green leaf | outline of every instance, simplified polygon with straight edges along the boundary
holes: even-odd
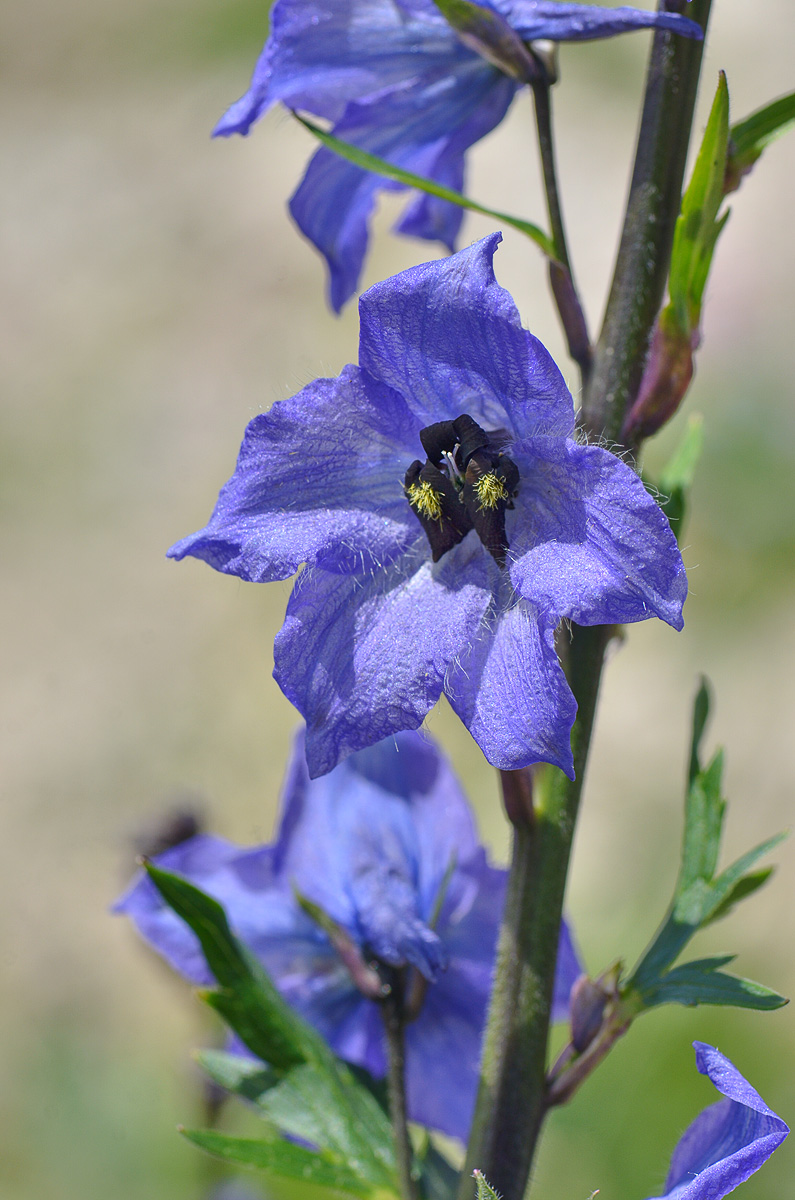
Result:
[[[465,209],[493,218],[498,224],[509,225],[528,236],[551,260],[556,261],[554,243],[537,225],[481,205],[458,192],[393,164],[329,133],[308,119],[292,112],[299,122],[327,147],[344,159],[365,170],[447,201]]]
[[[751,866],[778,846],[789,834],[785,831],[773,836],[744,854],[721,873],[711,884],[708,906],[704,908],[701,918],[702,925],[712,920],[717,909],[722,907]]]
[[[686,911],[691,905],[687,899],[695,885],[711,881],[717,864],[726,805],[721,793],[723,766],[723,751],[718,750],[706,769],[698,772],[689,787],[685,807],[685,823],[680,874],[675,893],[675,912]]]
[[[682,200],[681,212],[676,222],[669,278],[669,293],[672,307],[681,331],[687,335],[698,328],[704,289],[716,242],[728,214],[718,220],[718,211],[722,202],[729,132],[729,97],[725,74],[721,71],[718,87],[691,179]]]
[[[500,1195],[491,1186],[479,1170],[474,1170],[473,1175],[476,1182],[476,1200],[501,1200]]]
[[[282,998],[259,965],[237,941],[232,934],[221,905],[182,878],[164,871],[149,863],[146,870],[165,901],[190,927],[198,937],[209,968],[220,986],[218,991],[203,993],[205,1000],[220,1013],[254,1054],[279,1071],[295,1066],[321,1053],[318,1036],[300,1021]]]
[[[524,83],[531,83],[542,75],[539,62],[524,42],[500,14],[471,0],[435,0],[436,5],[450,25],[454,28],[463,42],[502,71]]]
[[[767,867],[740,877],[707,919],[702,924],[702,928],[728,915],[737,903],[747,898],[764,885],[774,872],[774,867]]]
[[[369,1159],[369,1144],[351,1135],[350,1122],[334,1076],[310,1064],[299,1065],[281,1078],[260,1064],[238,1056],[218,1051],[202,1052],[197,1057],[200,1064],[218,1084],[252,1103],[262,1117],[285,1134],[310,1142],[320,1150],[333,1153],[338,1161],[346,1161],[363,1178],[377,1181],[384,1178],[383,1170]],[[367,1123],[370,1134],[380,1137],[391,1155],[391,1131],[386,1117],[374,1099],[366,1106],[374,1111],[376,1119]],[[359,1098],[357,1119],[361,1117],[362,1096]]]
[[[767,146],[795,123],[795,91],[774,101],[756,111],[747,118],[731,126],[727,169],[726,192],[737,188],[742,178],[753,166]]]
[[[323,1195],[360,1197],[364,1200],[393,1200],[397,1193],[394,1189],[370,1185],[356,1173],[344,1165],[282,1138],[274,1131],[261,1140],[233,1137],[210,1130],[182,1130],[185,1137],[196,1145],[224,1161],[261,1170],[274,1180],[291,1180],[301,1183],[303,1195],[319,1195],[314,1189],[324,1189]]]
[[[185,880],[149,865],[147,870],[164,899],[195,931],[220,988],[202,993],[206,1001],[218,1011],[267,1068],[228,1056],[211,1058],[211,1074],[225,1076],[224,1085],[255,1101],[263,1114],[292,1135],[306,1138],[356,1171],[361,1181],[393,1188],[395,1181],[394,1145],[389,1120],[373,1094],[335,1057],[321,1037],[287,1005],[259,964],[245,950],[231,932],[222,907]]]
[[[689,962],[673,969],[662,977],[654,988],[643,996],[648,1008],[666,1003],[677,1003],[689,1006],[705,1004],[763,1010],[772,1010],[789,1003],[784,997],[758,983],[722,972],[718,968],[732,961],[735,956],[729,955]]]
[[[703,418],[699,415],[693,415],[688,420],[684,435],[664,469],[657,489],[659,505],[667,517],[677,540],[680,545],[683,531],[689,496],[695,474],[696,467],[701,455],[703,444]]]
[[[700,751],[701,743],[708,719],[711,705],[711,697],[709,683],[705,676],[701,676],[699,688],[694,701],[690,754],[688,776],[688,787],[692,787],[694,780],[701,770],[700,761]]]
[[[726,802],[722,795],[723,754],[719,749],[705,769],[701,765],[701,744],[709,713],[710,697],[706,680],[702,679],[694,704],[688,786],[685,805],[685,823],[680,870],[670,908],[655,938],[622,988],[625,996],[634,991],[646,1007],[668,1002],[736,1004],[742,1007],[773,1008],[784,1002],[778,994],[760,986],[716,971],[731,958],[703,960],[668,971],[696,932],[728,912],[740,900],[754,893],[769,878],[770,870],[751,873],[751,868],[782,841],[785,834],[778,834],[745,853],[716,876]]]

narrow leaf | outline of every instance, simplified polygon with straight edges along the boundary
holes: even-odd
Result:
[[[711,705],[711,697],[709,683],[705,676],[701,676],[699,688],[694,703],[692,724],[691,747],[689,765],[688,782],[691,786],[701,769],[700,762],[700,751],[701,743],[708,719]]]
[[[320,1039],[299,1020],[282,998],[265,974],[232,935],[222,906],[182,878],[159,869],[150,863],[145,868],[166,902],[190,927],[198,938],[208,964],[220,987],[220,991],[203,993],[205,998],[228,1022],[254,1054],[278,1070],[297,1065],[317,1053]]]
[[[494,219],[499,224],[508,225],[525,234],[553,261],[557,261],[552,240],[538,227],[531,223],[479,204],[458,192],[393,164],[350,143],[340,139],[293,111],[297,120],[330,150],[362,169],[434,196],[463,208]]]
[[[743,176],[749,172],[767,146],[795,123],[795,91],[774,101],[756,111],[747,118],[731,127],[725,187],[726,193],[738,187]]]
[[[721,71],[718,87],[691,179],[683,197],[681,211],[676,223],[669,276],[669,295],[681,330],[686,334],[698,328],[704,287],[718,234],[715,224],[723,193],[729,131],[729,98],[725,74]]]
[[[188,882],[150,865],[147,870],[166,901],[194,930],[221,988],[203,993],[205,1001],[218,1011],[253,1053],[269,1065],[278,1078],[278,1086],[266,1088],[269,1077],[259,1077],[264,1087],[257,1106],[288,1132],[336,1152],[366,1180],[391,1185],[394,1175],[394,1148],[389,1121],[375,1098],[332,1053],[321,1037],[288,1006],[260,966],[237,941],[230,930],[222,907]],[[239,1067],[236,1085],[243,1083]],[[234,1070],[227,1061],[226,1070]]]
[[[304,1188],[320,1187],[336,1195],[361,1197],[365,1200],[385,1199],[396,1196],[393,1190],[371,1186],[343,1164],[331,1161],[326,1157],[279,1137],[275,1132],[266,1139],[249,1139],[229,1136],[210,1130],[180,1130],[187,1139],[208,1152],[228,1162],[261,1170],[272,1178],[299,1181]]]
[[[770,852],[788,836],[787,832],[782,832],[772,837],[744,854],[722,872],[714,881],[711,888],[710,907],[702,918],[702,924],[713,917],[715,910],[720,907],[735,887],[753,864]]]
[[[747,898],[764,885],[773,873],[775,868],[767,867],[741,877],[703,923],[702,928],[728,915],[731,910],[741,901]]]
[[[722,958],[700,960],[685,964],[668,972],[644,998],[646,1005],[651,1007],[666,1003],[677,1003],[689,1006],[705,1004],[763,1010],[774,1010],[788,1003],[786,999],[774,991],[758,983],[722,972],[715,967],[732,960],[734,956],[726,956]]]
[[[712,879],[717,863],[726,803],[721,794],[723,766],[723,752],[719,749],[705,770],[699,772],[692,781],[686,801],[685,818],[681,871],[677,885],[675,905],[678,912],[680,900],[689,892],[696,881]]]

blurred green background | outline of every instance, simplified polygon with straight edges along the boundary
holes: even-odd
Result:
[[[284,206],[312,146],[285,114],[273,113],[248,140],[209,141],[214,120],[244,89],[267,22],[262,0],[33,1],[0,7],[3,168],[2,512],[3,804],[0,814],[0,1195],[6,1200],[201,1200],[216,1168],[177,1136],[176,1123],[200,1120],[199,1084],[189,1050],[216,1032],[187,991],[107,909],[131,872],[134,838],[167,810],[197,796],[216,831],[245,843],[269,837],[293,713],[270,677],[270,649],[290,586],[250,587],[193,562],[167,563],[165,547],[205,522],[249,418],[319,374],[332,374],[357,354],[355,305],[337,320],[324,307],[322,263],[290,225]],[[591,971],[642,949],[666,903],[675,874],[689,709],[699,671],[713,679],[717,700],[709,741],[728,745],[728,856],[790,823],[792,802],[795,496],[792,305],[795,137],[776,143],[737,197],[708,292],[704,344],[688,409],[705,414],[706,444],[685,551],[692,586],[682,635],[654,623],[633,628],[607,675],[567,905]],[[642,1019],[567,1111],[554,1114],[537,1170],[537,1194],[551,1200],[634,1200],[659,1191],[675,1139],[715,1093],[693,1070],[692,1038],[718,1044],[785,1118],[795,1117],[795,1028],[789,1008],[771,1015],[670,1010]],[[572,248],[593,325],[600,316],[628,175],[647,40],[645,34],[593,46],[564,48],[557,100],[561,167]],[[790,0],[717,0],[698,120],[702,126],[719,67],[727,70],[736,119],[791,87],[795,16]],[[702,936],[701,951],[739,950],[739,971],[793,993],[793,846],[784,846],[773,883],[740,914]],[[543,216],[528,102],[521,97],[508,122],[473,153],[469,189],[481,201],[540,220]],[[496,264],[529,325],[565,363],[538,253],[509,232]],[[428,724],[459,764],[495,858],[504,861],[508,841],[491,774],[449,712],[435,711]],[[401,203],[394,196],[380,208],[365,284],[430,256],[429,248],[387,234]],[[789,1193],[794,1151],[787,1145],[745,1189],[746,1200],[778,1200]],[[683,428],[681,416],[648,453],[660,463]],[[467,240],[488,231],[484,220],[468,218]]]

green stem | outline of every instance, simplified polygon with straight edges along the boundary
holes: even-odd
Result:
[[[589,434],[618,443],[624,418],[638,391],[653,326],[664,296],[675,223],[680,210],[681,194],[704,42],[660,31],[654,35],[630,192],[602,331],[596,349],[592,373],[583,400],[583,420]],[[706,30],[712,0],[693,0],[686,13]]]
[[[557,179],[552,126],[551,101],[551,86],[544,78],[532,84],[538,138],[545,192],[552,236],[557,261],[549,261],[550,283],[571,357],[579,365],[583,387],[587,382],[591,368],[592,354],[585,316],[574,280],[568,250]]]
[[[530,770],[500,772],[506,807],[513,824],[513,852],[506,903],[497,955],[496,980],[489,1013],[477,1105],[459,1196],[460,1200],[471,1200],[471,1172],[478,1167],[504,1200],[522,1200],[546,1108],[545,1077],[548,1032],[558,940],[569,857],[595,712],[602,660],[611,629],[574,627],[569,652],[569,680],[580,707],[572,735],[576,778],[573,782],[556,768],[544,767],[531,779]]]
[[[506,1200],[522,1200],[548,1103],[545,1074],[549,1022],[558,937],[569,858],[591,737],[604,656],[611,629],[574,627],[565,657],[569,682],[579,707],[572,735],[576,780],[571,781],[555,768],[538,771],[534,795],[528,772],[501,773],[506,806],[514,826],[513,856],[484,1046],[480,1088],[458,1200],[471,1200],[471,1171],[478,1167]],[[606,317],[584,401],[583,417],[590,432],[616,440],[628,405],[637,390],[653,323],[662,300],[681,190],[702,54],[702,44],[659,31],[654,38],[632,184]],[[542,102],[539,130],[546,179],[554,180],[554,162],[546,132],[544,93],[533,89]],[[551,225],[557,243],[562,231],[556,187],[547,186]],[[689,14],[706,28],[711,0],[694,0]],[[568,263],[564,241],[556,247],[562,262]]]
[[[405,1023],[403,999],[403,981],[397,969],[389,972],[390,992],[381,1003],[381,1008],[387,1052],[387,1082],[389,1111],[393,1129],[398,1177],[403,1200],[418,1200],[418,1193],[413,1171],[413,1150],[408,1130],[405,1085]]]

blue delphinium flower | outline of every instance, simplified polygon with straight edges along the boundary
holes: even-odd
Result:
[[[271,15],[271,34],[256,65],[249,91],[229,109],[215,129],[215,135],[244,134],[275,101],[329,119],[337,136],[402,167],[459,190],[463,187],[465,152],[502,120],[533,59],[524,44],[534,40],[573,41],[596,39],[651,26],[701,38],[701,27],[679,14],[566,3],[555,0],[495,0],[485,6],[477,34],[455,31],[432,0],[337,0],[331,5],[312,0],[277,0]],[[289,206],[297,225],[326,258],[330,274],[330,302],[337,312],[357,288],[366,251],[368,219],[378,190],[397,188],[323,149],[318,150]],[[410,203],[396,231],[444,243],[452,252],[462,218],[461,208],[424,194]]]
[[[605,449],[574,441],[574,403],[557,368],[543,345],[522,327],[514,302],[494,279],[492,259],[501,235],[495,234],[452,257],[411,269],[373,287],[360,299],[360,367],[347,366],[337,379],[319,379],[249,423],[233,478],[223,488],[208,527],[171,547],[173,558],[194,555],[221,571],[252,581],[285,579],[306,563],[294,589],[275,648],[275,678],[307,721],[307,756],[312,777],[329,770],[343,757],[399,730],[418,727],[443,691],[491,763],[506,770],[545,760],[574,775],[569,735],[577,707],[555,652],[555,630],[563,617],[585,625],[639,621],[654,615],[680,629],[687,580],[669,523],[632,469]]]
[[[489,866],[466,801],[451,768],[434,743],[408,731],[353,756],[326,777],[309,781],[302,734],[296,739],[283,790],[281,820],[275,843],[245,850],[214,836],[199,835],[158,856],[157,864],[188,879],[222,903],[235,933],[262,961],[287,1000],[322,1033],[338,1055],[382,1077],[386,1069],[381,1022],[376,1003],[362,994],[331,942],[297,902],[296,892],[320,906],[364,957],[359,960],[366,971],[370,958],[394,968],[411,967],[405,994],[416,1015],[406,1028],[407,1092],[411,1118],[463,1139],[469,1129],[476,1091],[480,1048],[507,872]],[[174,967],[198,985],[212,980],[194,934],[163,902],[148,877],[139,877],[115,908],[131,917],[141,933]],[[566,926],[560,941],[553,1014],[556,1020],[567,1016],[569,991],[581,970]]]
[[[703,1111],[685,1132],[674,1151],[663,1195],[655,1200],[720,1200],[755,1173],[788,1135],[788,1126],[766,1104],[729,1060],[716,1049],[704,1043],[694,1042],[698,1070],[707,1076],[725,1098]]]

